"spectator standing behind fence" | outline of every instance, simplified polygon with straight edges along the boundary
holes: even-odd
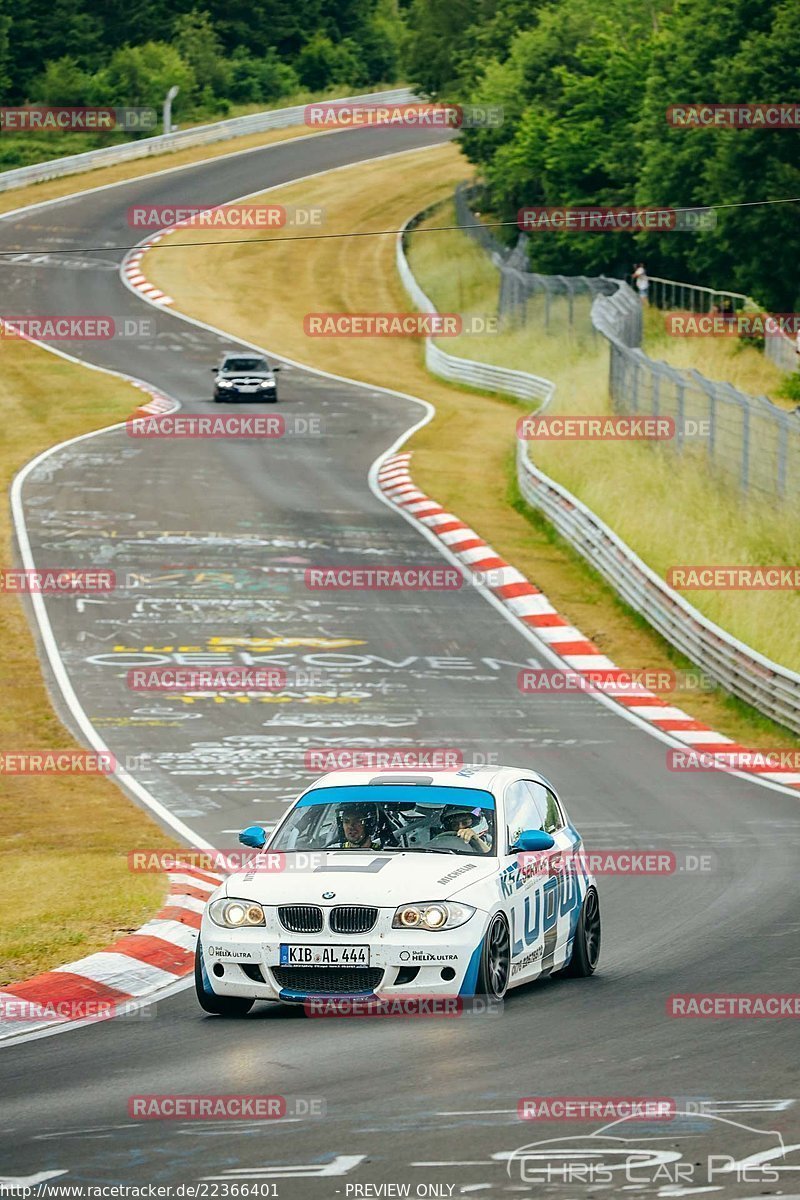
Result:
[[[633,273],[633,280],[643,303],[648,301],[649,280],[643,263],[639,263],[635,265]]]

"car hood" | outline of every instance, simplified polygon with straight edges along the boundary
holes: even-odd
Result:
[[[497,859],[450,854],[390,853],[339,850],[315,854],[313,863],[304,870],[291,869],[292,853],[285,856],[286,868],[280,871],[254,871],[235,873],[226,880],[225,894],[270,905],[291,903],[336,904],[364,904],[390,908],[411,901],[441,900],[453,897],[463,889],[496,873]],[[334,896],[324,897],[324,892],[333,892]]]

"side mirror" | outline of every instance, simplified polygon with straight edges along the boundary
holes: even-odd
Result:
[[[263,848],[266,842],[266,834],[263,828],[254,824],[242,831],[239,835],[239,842],[246,846],[258,849]]]
[[[211,373],[216,375],[219,371],[219,367],[213,367],[209,369]]]
[[[555,845],[555,840],[550,834],[541,830],[527,830],[520,833],[511,849],[512,852],[540,852],[552,849]]]
[[[273,365],[271,369],[274,373],[280,372],[282,368],[281,367],[280,365]]]

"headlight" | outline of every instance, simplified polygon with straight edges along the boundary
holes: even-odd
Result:
[[[415,929],[433,931],[455,928],[466,923],[476,911],[474,907],[464,904],[451,902],[416,902],[398,907],[394,916],[392,927],[407,930]]]
[[[219,898],[211,903],[208,910],[210,917],[214,923],[224,928],[239,928],[265,925],[264,911],[261,905],[252,901],[224,898]]]
[[[224,388],[233,387],[234,383],[228,380],[218,379],[217,384],[219,387]]]
[[[258,385],[262,388],[275,388],[275,380],[264,380]]]

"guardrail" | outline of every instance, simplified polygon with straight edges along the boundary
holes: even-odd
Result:
[[[538,468],[530,459],[528,442],[520,438],[517,449],[517,474],[521,493],[531,505],[544,513],[560,535],[600,573],[615,592],[659,633],[719,685],[780,724],[800,734],[800,674],[774,662],[736,639],[704,616],[651,569],[607,525],[570,492]],[[447,355],[440,351],[430,357],[431,338],[426,339],[426,363],[435,375],[447,368],[446,378],[490,390],[509,392],[507,377],[525,374]],[[402,282],[414,304],[423,312],[437,311],[413,275],[404,250],[404,234],[427,215],[427,210],[408,221],[397,238],[397,264]],[[543,408],[555,392],[555,384],[540,377],[529,376],[529,395],[541,399]],[[488,373],[479,381],[486,368],[504,381],[495,387]],[[598,297],[597,301],[610,301],[612,297]],[[641,303],[633,296],[638,311]]]
[[[697,313],[709,313],[715,306],[720,310],[724,304],[727,311],[732,312],[742,309],[758,311],[759,307],[754,300],[745,294],[667,279],[650,275],[648,279],[650,284],[648,300],[658,308],[675,309]]]
[[[785,372],[793,372],[800,369],[800,343],[782,331],[777,330],[773,321],[770,332],[770,319],[767,319],[766,325],[768,330],[768,335],[765,339],[764,356]]]
[[[781,724],[800,734],[800,675],[760,655],[703,616],[658,576],[603,522],[568,491],[531,463],[526,443],[519,442],[517,464],[521,492],[531,505],[543,512],[561,535],[596,569],[626,603],[643,617],[667,640],[722,687]]]
[[[305,110],[308,106],[304,104],[280,109],[268,110],[176,132],[133,141],[47,161],[0,173],[0,192],[34,183],[199,145],[209,144],[259,132],[303,124]],[[403,103],[414,98],[414,93],[408,87],[392,90],[335,99],[335,104],[380,102]]]
[[[479,389],[507,394],[526,400],[538,400],[540,410],[549,402],[555,390],[555,385],[552,381],[521,371],[454,356],[440,349],[429,335],[425,340],[425,359],[427,368],[435,375],[448,381],[460,383]],[[421,312],[437,313],[436,307],[418,284],[409,266],[405,251],[405,237],[431,210],[424,210],[407,221],[396,237],[396,263],[401,280],[412,301]]]

